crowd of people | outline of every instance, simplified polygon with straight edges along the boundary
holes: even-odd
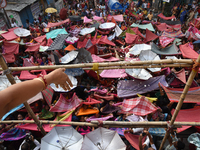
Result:
[[[197,59],[200,52],[198,42],[194,44],[200,37],[200,1],[193,1],[192,5],[178,3],[174,5],[170,12],[163,11],[162,17],[153,7],[154,3],[150,1],[120,1],[124,9],[120,10],[111,10],[108,6],[108,2],[102,0],[96,1],[96,9],[92,1],[76,1],[65,1],[65,6],[60,14],[50,13],[42,14],[32,22],[26,21],[26,26],[22,27],[30,31],[31,35],[24,37],[18,37],[11,41],[6,39],[3,32],[0,38],[3,42],[1,44],[1,51],[9,67],[56,65],[61,64],[62,58],[73,51],[77,51],[83,54],[83,49],[89,51],[94,62],[125,61],[137,61],[138,55],[131,54],[131,48],[136,45],[145,43],[149,45],[153,43],[161,50],[175,45],[181,49],[173,56],[177,59],[185,59],[183,58]],[[114,76],[105,77],[98,70],[94,69],[93,70],[79,71],[80,75],[73,75],[77,83],[75,88],[66,92],[59,92],[48,85],[46,92],[53,91],[49,99],[43,91],[43,98],[34,102],[30,105],[39,120],[59,120],[83,122],[89,122],[94,120],[103,121],[131,121],[135,122],[146,121],[170,121],[172,115],[172,111],[178,103],[171,100],[160,82],[156,83],[156,88],[142,93],[146,97],[130,96],[119,96],[119,90],[130,90],[126,88],[119,89],[121,81],[137,81],[141,84],[146,81],[141,79],[137,75],[115,76],[110,72]],[[17,149],[23,150],[36,149],[40,149],[40,140],[42,136],[36,127],[29,127],[22,124],[9,123],[11,124],[0,124],[1,133],[0,138],[0,149],[6,149],[10,150]],[[160,144],[165,133],[165,129],[158,128],[163,132],[159,133],[151,128],[109,128],[117,131],[129,150],[136,149],[159,149]],[[172,88],[184,88],[186,81],[191,71],[190,68],[171,68],[167,67],[157,72],[150,72],[151,78],[155,78],[165,74],[166,83]],[[127,99],[135,99],[146,102],[149,108],[153,108],[149,113],[143,114],[141,112],[133,113],[130,108],[126,110],[124,108],[130,106],[125,106]],[[183,141],[177,138],[178,132],[176,129],[172,129],[169,137],[164,147],[167,150],[180,150],[186,147]],[[55,42],[59,34],[54,37],[56,31],[51,38],[47,38],[47,34],[59,29],[64,29],[64,34],[68,34],[61,49],[48,50]],[[31,116],[23,107],[7,116],[4,120],[32,120]],[[84,135],[94,130],[94,127],[84,126],[73,126],[80,134]],[[9,41],[11,45],[19,44],[18,52],[13,54],[14,58],[9,60],[8,45]],[[198,108],[198,102],[184,103],[181,109],[191,109]],[[192,87],[198,87],[200,82],[198,73],[193,82]],[[19,27],[15,18],[11,18],[11,25],[14,30]],[[27,76],[36,76],[41,73],[37,71],[29,71]],[[114,23],[114,27],[99,28],[106,23]],[[22,78],[22,72],[11,72],[15,76],[21,76],[21,80],[25,80],[26,76]],[[92,32],[80,34],[83,29],[90,29],[96,27]],[[48,132],[56,125],[47,125],[44,130]],[[184,73],[185,77],[180,79],[178,73],[184,69]],[[139,26],[147,24],[151,24],[154,30],[147,27],[143,28]],[[168,55],[160,53],[158,57],[164,59]],[[67,64],[73,64],[73,55],[68,56],[72,58]],[[48,69],[42,72],[45,74],[53,70]],[[93,62],[89,59],[84,62],[78,62],[81,63]],[[118,69],[117,73],[121,71],[126,74],[125,70]],[[62,108],[59,103],[64,103],[65,108]],[[190,149],[195,149],[195,146],[191,144]],[[171,17],[165,17],[163,14],[167,14]],[[70,36],[72,40],[66,40]],[[165,40],[160,40],[163,36]],[[192,50],[185,54],[187,50]],[[84,55],[85,59],[89,56]],[[186,49],[180,47],[186,46]],[[146,83],[143,88],[147,87]],[[167,32],[168,36],[164,36]],[[169,41],[166,45],[165,41]],[[13,31],[12,28],[9,32]]]

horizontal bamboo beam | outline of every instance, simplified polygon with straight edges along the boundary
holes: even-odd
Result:
[[[145,65],[144,64],[140,64],[134,65],[136,64],[131,65],[129,64],[123,63],[119,65],[120,64],[112,65],[114,64],[109,65],[109,62],[107,66],[101,65],[103,63],[99,63],[99,68],[97,69],[101,70],[116,69],[124,69],[137,68],[142,69],[151,68],[155,68],[172,67],[192,67],[192,64],[190,63],[183,63],[167,64],[153,65],[149,64]],[[21,67],[9,67],[10,70],[13,71],[33,70],[51,69],[64,68],[68,69],[73,68],[83,68],[85,70],[92,70],[93,64],[94,63],[85,63],[87,64],[83,64],[65,65],[57,65],[39,66]],[[1,69],[0,67],[0,71],[3,71],[2,67]]]
[[[132,122],[114,121],[103,121],[103,126],[106,127],[110,127],[133,128],[147,127],[156,128],[158,127],[163,128],[167,128],[167,122],[160,121],[140,122]],[[48,124],[65,125],[83,126],[99,127],[98,126],[99,122],[97,121],[93,121],[89,123],[90,122],[74,122],[58,121],[40,120],[38,121],[42,124]],[[182,126],[200,126],[200,122],[175,122],[174,124],[174,128],[180,128]],[[32,124],[36,123],[32,120],[10,120],[8,121],[0,121],[0,124],[20,123],[24,124],[28,123]]]

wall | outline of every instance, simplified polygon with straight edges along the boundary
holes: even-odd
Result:
[[[9,18],[10,15],[13,15],[16,20],[17,20],[18,24],[18,26],[22,26],[21,18],[20,17],[18,12],[14,11],[6,11],[6,12]],[[11,23],[11,20],[10,21]]]
[[[23,25],[26,29],[26,19],[28,19],[30,23],[33,23],[34,19],[32,14],[30,6],[28,6],[26,7],[20,11],[20,13],[19,14]]]
[[[36,2],[30,6],[32,14],[34,18],[38,18],[38,17],[41,12],[40,3],[38,2]]]
[[[5,21],[4,15],[0,13],[0,30],[7,30],[7,25]]]

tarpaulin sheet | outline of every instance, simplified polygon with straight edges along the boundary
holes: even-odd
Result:
[[[126,37],[125,40],[127,44],[131,44],[134,43],[134,42],[138,36],[139,35],[129,34],[131,33],[126,33]]]
[[[111,20],[113,17],[115,21],[123,22],[124,21],[123,16],[124,15],[115,15],[113,16],[108,16],[107,19],[110,20]]]
[[[6,40],[10,41],[15,39],[19,37],[15,35],[17,34],[14,33],[14,29],[13,31],[11,31],[1,34],[1,36],[3,36]]]
[[[175,102],[179,102],[180,97],[183,91],[183,88],[171,88],[161,85],[162,87],[165,91],[170,101]],[[200,97],[199,93],[200,91],[200,87],[192,87],[194,88],[190,88],[185,98],[184,103],[199,103],[200,101]]]
[[[66,99],[63,94],[60,94],[60,97],[56,104],[50,108],[50,111],[53,112],[63,112],[68,111],[79,106],[81,102],[81,101],[77,96],[75,93],[74,94],[70,99]]]
[[[148,29],[149,30],[153,32],[155,32],[155,30],[152,25],[151,23],[147,24],[141,24],[143,25],[133,23],[131,26],[132,27],[137,27],[144,30]]]
[[[146,98],[143,96],[141,97],[139,97],[131,99],[124,99],[122,105],[122,109],[118,112],[121,113],[125,114],[129,113],[134,114],[140,116],[145,116],[156,111],[157,111],[158,108],[153,104]]]
[[[117,89],[117,93],[118,97],[123,98],[136,96],[138,94],[142,94],[158,89],[158,84],[159,82],[165,86],[168,86],[167,81],[166,83],[165,76],[163,75],[161,76],[159,76],[151,78],[148,80],[143,81],[135,79],[136,80],[121,80],[118,82]]]
[[[161,13],[158,15],[157,16],[165,20],[169,20],[177,18],[175,16],[167,17],[165,16]]]
[[[5,41],[3,43],[4,48],[4,52],[8,54],[18,54],[19,52],[19,44],[17,43],[13,43]]]
[[[190,47],[188,43],[187,43],[183,45],[179,45],[180,51],[182,52],[182,56],[185,58],[196,59],[198,58],[199,54]]]
[[[181,30],[177,30],[179,31],[174,31],[170,32],[164,31],[162,34],[162,36],[164,36],[172,38],[180,38],[185,36],[182,32]]]
[[[51,44],[47,50],[47,51],[56,50],[61,50],[62,49],[64,44],[65,44],[65,39],[69,36],[66,34],[58,34],[58,35],[54,40],[52,44]]]
[[[160,36],[159,39],[160,43],[163,48],[167,46],[169,44],[175,40],[175,38],[171,38],[163,36]]]
[[[71,20],[67,19],[65,20],[60,22],[54,23],[48,23],[47,28],[49,28],[59,26],[70,21]]]
[[[152,41],[158,38],[158,36],[147,29],[146,30],[146,39],[145,37],[146,42]]]
[[[180,122],[200,122],[200,116],[199,118],[200,111],[199,107],[195,108],[189,109],[180,110],[177,116],[175,121]],[[182,128],[178,128],[178,130],[177,128],[178,132],[181,132],[191,127],[192,126],[182,126]],[[170,112],[173,114],[175,110],[174,109]]]
[[[125,69],[114,69],[112,70],[103,70],[100,75],[102,78],[123,78],[127,77],[127,75],[125,71]]]
[[[58,34],[68,34],[65,29],[65,28],[61,29],[57,29],[53,30],[50,32],[46,34],[46,37],[47,39],[52,38],[50,39],[56,38]]]
[[[151,51],[155,52],[156,54],[163,55],[176,55],[181,54],[179,51],[178,47],[174,44],[172,44],[172,45],[162,49],[159,48],[156,44],[152,42],[151,45]]]

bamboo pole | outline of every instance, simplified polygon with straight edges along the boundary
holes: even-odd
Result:
[[[182,94],[181,95],[178,103],[174,113],[169,124],[170,127],[173,126],[174,123],[179,111],[180,111],[181,108],[184,100],[192,83],[194,78],[196,75],[197,71],[194,69],[192,69],[192,72],[191,72],[187,82],[184,89]],[[165,142],[169,135],[169,131],[167,132],[166,133],[160,146],[159,150],[162,150],[163,146],[164,146]],[[196,61],[199,65],[200,62],[200,54],[198,58]]]
[[[155,128],[159,127],[162,128],[166,128],[167,126],[167,122],[163,121],[155,121],[137,122],[133,122],[115,121],[103,121],[103,126],[106,127],[118,127],[125,128],[123,127],[131,128],[135,128],[148,127]],[[91,123],[87,122],[76,122],[58,121],[40,120],[39,119],[40,124],[48,124],[65,125],[83,126],[85,126],[98,127],[99,123],[98,121],[92,121]],[[174,126],[175,128],[179,128],[183,126],[200,126],[200,122],[174,122]],[[29,124],[33,124],[36,123],[32,120],[9,120],[5,121],[0,121],[0,124],[18,123],[24,124],[29,123]]]
[[[99,63],[99,70],[114,69],[138,68],[142,69],[149,68],[154,68],[171,67],[192,67],[192,65],[191,61],[185,62],[186,63],[179,62],[181,63],[170,64],[171,62],[166,64],[154,65],[159,63],[156,63],[154,64],[150,62],[148,63],[145,61],[141,61],[141,63],[137,64],[139,63],[134,64],[136,63],[126,62],[122,62],[120,65],[119,61],[117,64],[116,62],[110,63]],[[9,67],[10,70],[13,71],[33,70],[51,69],[66,68],[66,69],[73,68],[83,68],[85,70],[92,70],[93,64],[94,63],[86,63],[84,64],[65,65],[54,65],[42,66],[38,66],[20,67]],[[0,71],[3,71],[2,67],[1,69],[0,67]],[[146,64],[145,66],[143,65]],[[162,64],[162,61],[161,62]],[[86,68],[87,67],[89,68]]]
[[[28,112],[31,116],[41,131],[44,136],[46,133],[42,126],[41,126],[39,121],[32,110],[27,102],[25,102],[23,103]],[[6,75],[8,79],[11,84],[16,84],[16,83],[11,73],[10,74],[6,63],[5,62],[5,61],[1,53],[0,54],[0,64],[4,71],[6,71],[7,69],[8,73],[7,71]]]

